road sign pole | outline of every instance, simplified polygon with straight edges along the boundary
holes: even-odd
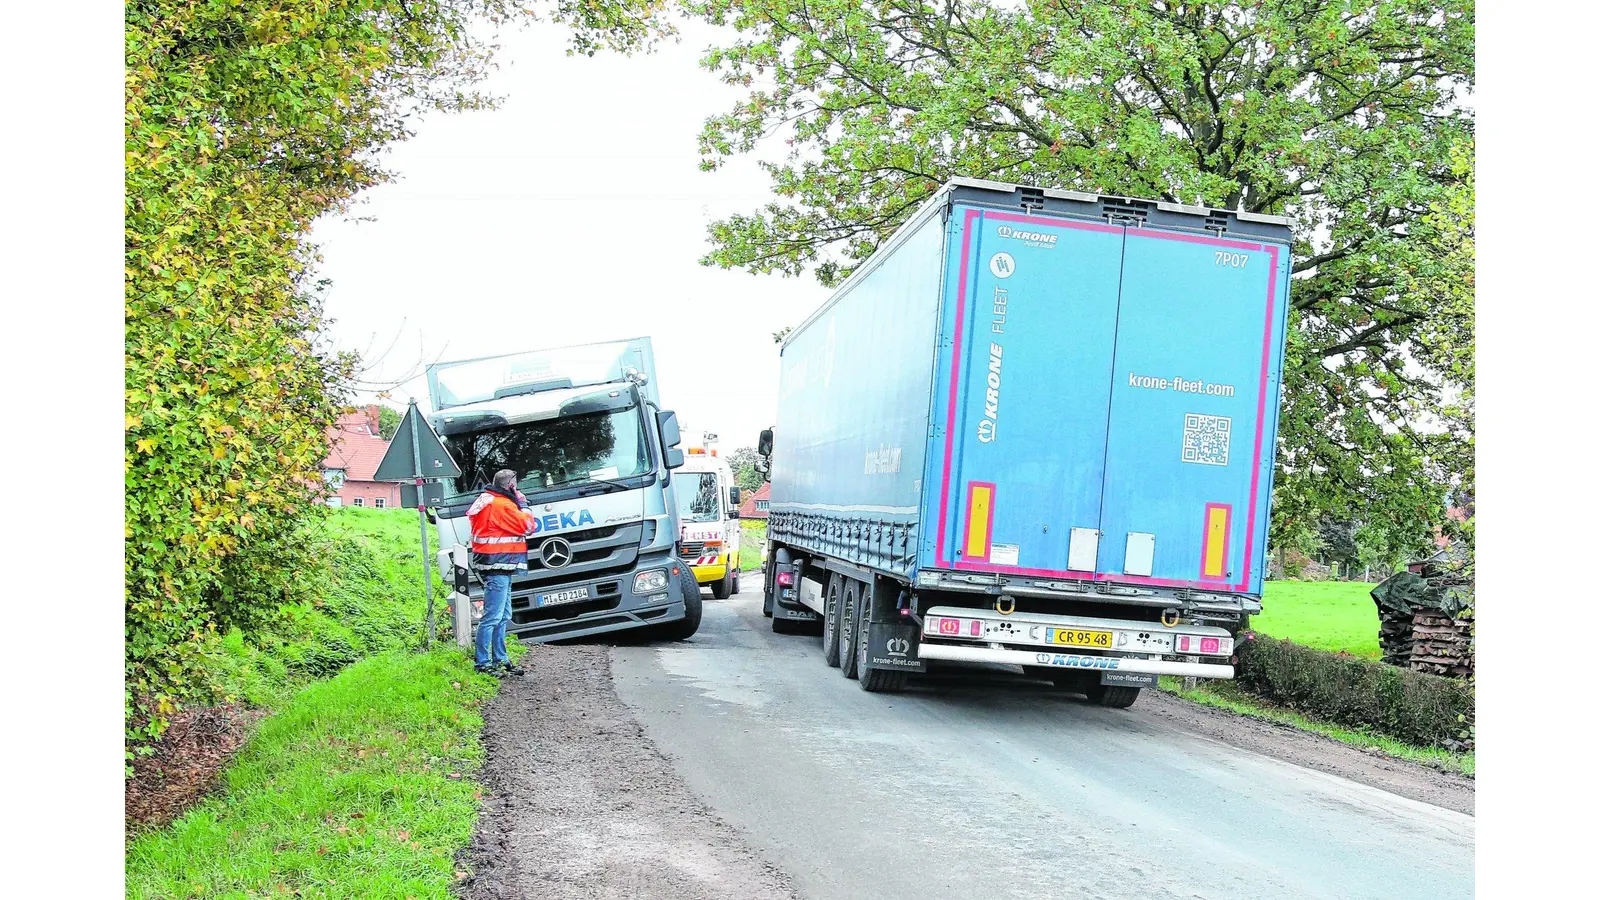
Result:
[[[408,419],[410,424],[413,464],[413,471],[419,497],[418,509],[422,551],[422,562],[425,580],[427,608],[426,617],[426,647],[431,649],[435,640],[436,632],[433,593],[429,555],[428,524],[426,510],[426,503],[423,499],[425,481],[422,476],[422,470],[420,454],[420,442],[417,430],[419,416],[415,398],[411,398]]]
[[[414,490],[418,510],[427,605],[425,644],[431,649],[437,637],[428,528],[429,481],[460,477],[462,472],[432,427],[422,423],[416,400],[412,398],[400,429],[390,443],[374,474],[374,480],[401,482],[403,501],[407,487]],[[421,444],[425,436],[429,444],[425,451]]]

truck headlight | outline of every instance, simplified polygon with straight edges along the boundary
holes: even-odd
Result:
[[[633,583],[633,593],[638,594],[644,594],[664,590],[668,584],[668,577],[665,569],[653,569],[637,573]]]

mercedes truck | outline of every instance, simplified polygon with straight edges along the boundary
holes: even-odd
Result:
[[[660,409],[650,340],[640,338],[430,365],[426,373],[432,409],[430,422],[461,469],[461,476],[446,482],[443,499],[432,507],[440,536],[439,566],[454,588],[449,602],[481,602],[483,584],[471,565],[471,534],[466,512],[497,470],[512,469],[533,516],[526,570],[513,575],[509,632],[521,640],[539,642],[647,627],[665,638],[684,639],[696,633],[701,619],[701,597],[691,569],[680,561],[674,470],[684,463],[676,414]]]
[[[820,631],[822,659],[869,691],[897,690],[932,663],[1006,665],[1106,706],[1127,707],[1161,675],[1231,679],[1235,639],[1260,606],[1290,278],[1291,235],[1287,220],[1265,215],[958,178],[942,188],[782,343],[776,423],[757,442],[772,482],[763,609],[777,632]]]

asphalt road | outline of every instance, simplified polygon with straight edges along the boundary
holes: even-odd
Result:
[[[1473,896],[1474,820],[1469,816],[1224,743],[1176,726],[1143,698],[1129,711],[1108,710],[999,672],[945,674],[901,695],[868,694],[822,662],[818,637],[774,635],[760,611],[760,580],[747,577],[743,594],[723,603],[707,599],[703,627],[689,643],[618,646],[612,651],[615,689],[691,790],[744,835],[752,850],[787,874],[802,896],[819,900],[908,900],[1078,897],[1453,898]]]

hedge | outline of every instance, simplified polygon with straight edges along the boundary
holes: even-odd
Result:
[[[1236,681],[1240,688],[1295,710],[1343,726],[1366,730],[1419,746],[1434,746],[1457,750],[1471,748],[1470,730],[1475,720],[1475,695],[1470,683],[1412,671],[1368,659],[1314,649],[1259,634],[1239,645]]]

